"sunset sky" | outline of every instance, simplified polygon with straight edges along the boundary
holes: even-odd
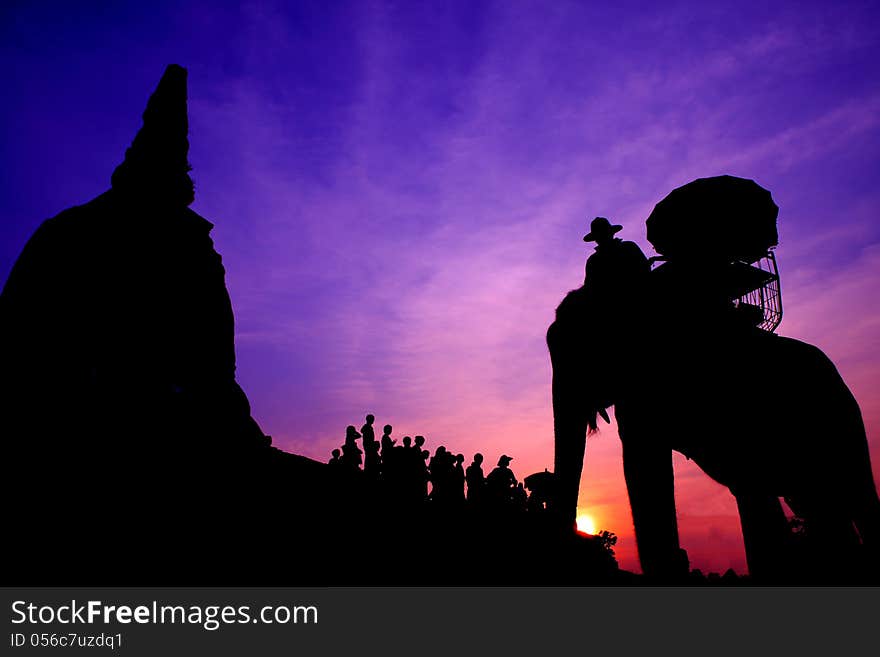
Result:
[[[880,289],[880,8],[874,2],[663,2],[505,2],[4,2],[0,8],[0,55],[5,64],[0,123],[0,283],[40,221],[103,192],[141,122],[141,114],[167,63],[189,69],[190,158],[197,187],[194,209],[215,223],[212,239],[223,258],[237,322],[238,377],[261,425],[279,447],[323,460],[367,411],[395,427],[395,436],[424,434],[432,451],[441,444],[468,457],[480,450],[492,466],[506,452],[519,478],[553,465],[550,371],[544,336],[561,296],[581,283],[589,247],[581,240],[593,215],[610,216],[650,256],[643,220],[663,195],[694,178],[728,173],[753,179],[771,191],[780,208],[778,257],[785,313],[780,333],[817,344],[833,359],[860,402],[871,442],[875,478],[880,478]],[[734,499],[682,457],[675,457],[681,538],[695,568],[746,570]],[[588,445],[580,507],[621,538],[616,551],[623,567],[638,568],[616,432],[607,426]],[[816,427],[833,450],[835,418],[816,408]],[[687,424],[684,403],[663,420]]]

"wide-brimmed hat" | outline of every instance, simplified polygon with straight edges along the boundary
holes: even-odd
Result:
[[[587,242],[592,241],[597,241],[598,238],[610,236],[623,229],[622,225],[612,225],[608,219],[604,217],[597,217],[592,220],[590,227],[590,232],[582,238]]]

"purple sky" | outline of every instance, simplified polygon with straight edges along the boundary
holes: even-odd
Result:
[[[431,449],[442,443],[469,456],[479,449],[492,465],[502,451],[512,454],[518,475],[552,466],[552,426],[545,331],[563,294],[580,283],[588,249],[581,240],[590,218],[601,213],[626,226],[622,235],[652,252],[644,237],[644,219],[666,192],[694,178],[727,173],[752,178],[771,190],[780,209],[778,252],[786,317],[779,332],[816,343],[836,362],[862,405],[872,444],[875,473],[880,472],[880,315],[876,308],[880,267],[880,90],[880,10],[875,3],[666,3],[648,10],[642,2],[506,2],[491,3],[329,2],[187,3],[4,3],[0,11],[0,54],[6,63],[0,141],[0,281],[4,281],[23,243],[43,218],[102,193],[137,129],[147,99],[168,62],[190,69],[191,158],[197,187],[196,210],[217,224],[212,237],[224,261],[237,321],[238,372],[258,420],[279,446],[322,459],[369,410],[398,435],[424,433]],[[678,458],[679,506],[684,543],[697,567],[745,568],[734,504],[729,494]],[[621,535],[618,553],[625,567],[635,567],[630,524],[615,433],[605,429],[588,453],[581,505],[600,525]],[[817,431],[827,432],[832,449],[834,421],[818,412]],[[673,410],[676,421],[687,422],[687,408]]]

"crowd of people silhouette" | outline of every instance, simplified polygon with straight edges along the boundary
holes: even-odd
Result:
[[[437,446],[432,456],[426,446],[426,439],[424,435],[404,436],[399,443],[392,437],[393,427],[389,424],[384,425],[381,438],[376,440],[374,427],[375,415],[367,414],[359,432],[354,424],[347,426],[343,446],[332,450],[328,463],[334,475],[381,490],[389,500],[404,506],[428,502],[435,508],[451,508],[467,503],[470,507],[517,511],[547,511],[547,497],[540,483],[531,486],[525,482],[520,482],[510,468],[513,457],[504,454],[500,456],[495,467],[485,476],[483,469],[484,455],[476,452],[471,463],[465,468],[465,454],[449,451],[444,445]]]

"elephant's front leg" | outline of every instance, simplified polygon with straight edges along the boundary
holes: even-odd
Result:
[[[624,473],[631,507],[640,563],[644,574],[654,580],[667,581],[679,579],[687,575],[688,568],[686,554],[680,549],[674,495],[674,480],[671,448],[640,427],[619,403],[615,410],[622,445]]]

